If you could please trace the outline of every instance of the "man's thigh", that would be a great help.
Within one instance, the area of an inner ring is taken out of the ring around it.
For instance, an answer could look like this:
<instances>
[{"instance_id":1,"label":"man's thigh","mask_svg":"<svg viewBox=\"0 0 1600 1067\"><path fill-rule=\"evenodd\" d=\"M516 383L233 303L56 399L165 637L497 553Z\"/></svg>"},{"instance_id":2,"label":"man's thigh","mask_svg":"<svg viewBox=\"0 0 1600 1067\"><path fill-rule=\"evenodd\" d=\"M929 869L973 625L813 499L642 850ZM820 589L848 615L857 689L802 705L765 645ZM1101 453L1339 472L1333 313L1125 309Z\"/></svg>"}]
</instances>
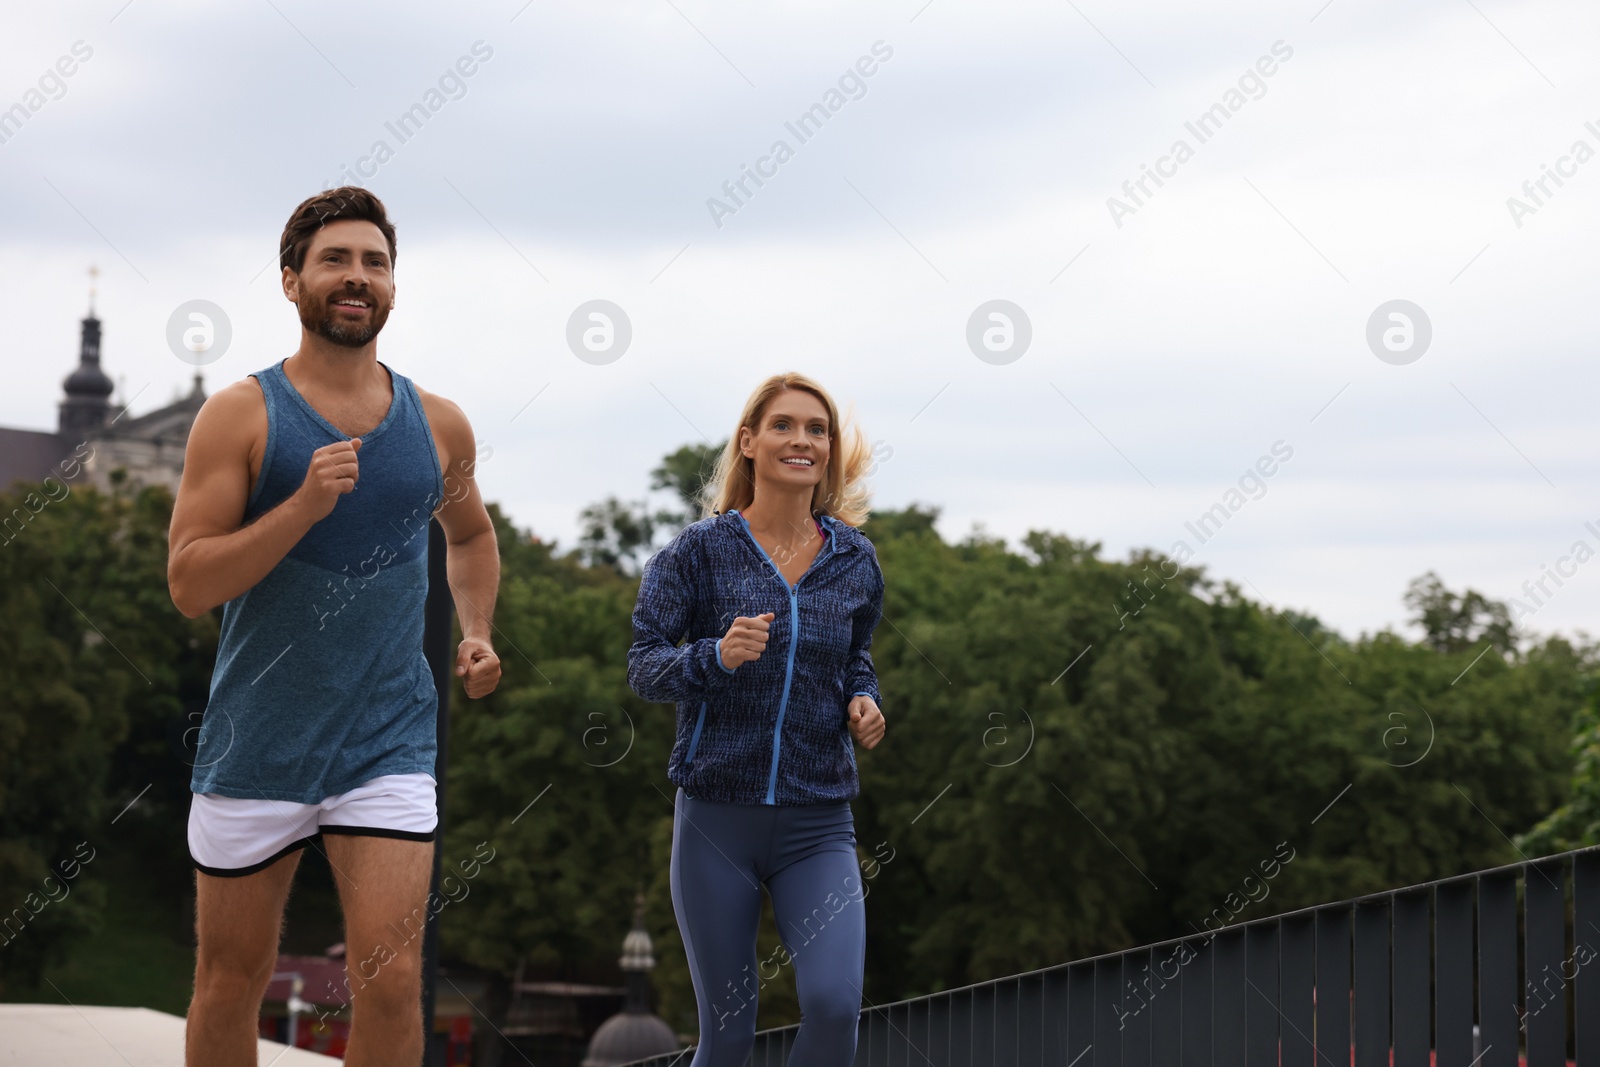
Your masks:
<instances>
[{"instance_id":1,"label":"man's thigh","mask_svg":"<svg viewBox=\"0 0 1600 1067\"><path fill-rule=\"evenodd\" d=\"M424 927L429 913L427 903L433 865L435 842L349 834L328 834L323 839L344 914L346 933L346 961L352 983L374 982L385 969L407 977L419 975Z\"/></svg>"},{"instance_id":2,"label":"man's thigh","mask_svg":"<svg viewBox=\"0 0 1600 1067\"><path fill-rule=\"evenodd\" d=\"M204 981L224 977L258 979L275 965L284 910L301 851L296 849L260 870L246 875L221 877L196 871L197 976Z\"/></svg>"},{"instance_id":3,"label":"man's thigh","mask_svg":"<svg viewBox=\"0 0 1600 1067\"><path fill-rule=\"evenodd\" d=\"M318 815L319 827L345 915L347 964L354 980L371 981L378 968L389 965L392 958L403 961L393 969L404 971L414 962L418 972L438 821L434 778L426 773L381 776L325 800Z\"/></svg>"}]
</instances>

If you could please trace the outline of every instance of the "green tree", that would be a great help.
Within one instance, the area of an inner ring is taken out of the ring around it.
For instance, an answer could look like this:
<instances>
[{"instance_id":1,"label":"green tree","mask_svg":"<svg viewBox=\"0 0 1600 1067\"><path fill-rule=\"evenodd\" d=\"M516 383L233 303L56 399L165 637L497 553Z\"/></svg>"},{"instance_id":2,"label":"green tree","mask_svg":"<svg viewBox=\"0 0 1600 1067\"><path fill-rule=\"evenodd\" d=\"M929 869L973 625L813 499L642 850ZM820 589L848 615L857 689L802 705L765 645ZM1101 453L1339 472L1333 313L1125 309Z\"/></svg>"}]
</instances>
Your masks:
<instances>
[{"instance_id":1,"label":"green tree","mask_svg":"<svg viewBox=\"0 0 1600 1067\"><path fill-rule=\"evenodd\" d=\"M580 514L582 529L579 540L581 558L588 565L610 567L623 574L638 573L644 558L649 555L655 535L656 517L650 514L646 503L625 503L613 496L601 502L587 507Z\"/></svg>"},{"instance_id":2,"label":"green tree","mask_svg":"<svg viewBox=\"0 0 1600 1067\"><path fill-rule=\"evenodd\" d=\"M1507 605L1490 599L1471 589L1459 595L1448 590L1436 573L1430 571L1411 581L1403 601L1415 613L1411 621L1424 629L1426 644L1439 652L1456 652L1477 648L1485 641L1503 655L1514 653L1516 645L1514 627Z\"/></svg>"},{"instance_id":3,"label":"green tree","mask_svg":"<svg viewBox=\"0 0 1600 1067\"><path fill-rule=\"evenodd\" d=\"M716 462L726 448L727 440L719 444L688 444L665 456L659 466L652 470L650 487L654 490L669 489L676 494L682 506L680 511L661 511L656 517L662 527L672 532L698 519L702 511L702 496L712 476Z\"/></svg>"},{"instance_id":4,"label":"green tree","mask_svg":"<svg viewBox=\"0 0 1600 1067\"><path fill-rule=\"evenodd\" d=\"M0 907L14 921L0 945L0 992L38 989L44 971L97 927L109 886L101 879L106 853L142 854L151 867L188 874L187 858L153 832L164 804L181 795L187 812L187 768L168 748L169 727L181 722L181 693L215 633L209 620L184 620L165 593L166 531L173 500L162 487L134 491L120 485L111 493L51 483L0 494L0 512L14 520L0 549L0 685L7 695L0 710Z\"/></svg>"},{"instance_id":5,"label":"green tree","mask_svg":"<svg viewBox=\"0 0 1600 1067\"><path fill-rule=\"evenodd\" d=\"M701 516L701 498L723 446L689 444L664 457L661 464L651 471L651 490L670 489L677 497L681 507L651 510L648 501L624 502L613 496L585 508L580 515L581 531L579 539L580 558L590 566L606 566L626 575L638 575L645 560L654 549L658 533L669 537Z\"/></svg>"},{"instance_id":6,"label":"green tree","mask_svg":"<svg viewBox=\"0 0 1600 1067\"><path fill-rule=\"evenodd\" d=\"M1517 847L1533 856L1541 856L1600 844L1600 689L1591 688L1574 720L1572 748L1573 768L1568 801L1557 808L1526 834L1516 837Z\"/></svg>"},{"instance_id":7,"label":"green tree","mask_svg":"<svg viewBox=\"0 0 1600 1067\"><path fill-rule=\"evenodd\" d=\"M653 878L648 842L658 820L671 809L662 772L672 735L671 711L639 701L626 686L625 663L631 632L627 623L637 585L606 566L585 566L577 552L565 555L518 532L492 507L502 555L502 580L496 614L496 643L505 672L497 692L480 701L466 701L458 690L452 705L449 801L453 813L445 835L446 863L469 859L481 843L495 852L472 883L471 896L444 919L446 949L456 958L509 975L523 959L540 974L594 981L613 979L619 941L630 923L634 890Z\"/></svg>"}]
</instances>

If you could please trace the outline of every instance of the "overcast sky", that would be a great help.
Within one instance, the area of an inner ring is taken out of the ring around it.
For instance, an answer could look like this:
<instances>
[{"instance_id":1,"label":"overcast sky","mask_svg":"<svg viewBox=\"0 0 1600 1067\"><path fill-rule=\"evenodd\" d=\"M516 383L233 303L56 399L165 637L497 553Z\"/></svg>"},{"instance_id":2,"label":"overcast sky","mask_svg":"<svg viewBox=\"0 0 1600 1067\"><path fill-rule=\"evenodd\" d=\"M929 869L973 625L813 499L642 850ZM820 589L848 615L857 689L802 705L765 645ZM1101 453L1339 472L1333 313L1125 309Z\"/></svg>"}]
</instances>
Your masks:
<instances>
[{"instance_id":1,"label":"overcast sky","mask_svg":"<svg viewBox=\"0 0 1600 1067\"><path fill-rule=\"evenodd\" d=\"M186 300L211 300L232 322L231 347L205 371L208 391L291 354L299 328L271 266L287 213L307 195L353 176L384 199L399 230L398 304L379 342L380 359L463 406L493 457L479 469L486 496L539 536L571 545L581 507L610 495L642 499L655 461L686 442L725 438L748 391L766 374L795 368L821 379L887 454L873 481L878 505L937 504L947 539L981 528L1012 542L1040 527L1103 543L1106 555L1175 550L1269 604L1312 613L1347 635L1403 625L1405 583L1432 567L1451 586L1524 601L1533 632L1595 630L1600 562L1570 560L1536 603L1523 588L1582 542L1600 552L1594 309L1600 245L1600 11L1593 4L1472 0L1191 5L1073 0L996 5L960 0L732 5L680 0L585 4L541 0L367 7L275 0L231 4L110 0L9 10L0 59L0 305L7 331L0 424L53 430L61 380L74 364L90 264L98 266L105 366L139 415L186 391L192 370L167 348L167 319ZM633 339L610 363L568 347L568 318L595 298L624 309ZM969 345L969 319L992 299L1020 307L1032 341L997 352ZM1394 299L1420 307L1432 334L1384 317L1395 350L1368 345L1369 318ZM1224 517L1203 542L1187 527L1216 504ZM816 104L827 117L803 139L788 127Z\"/></svg>"}]
</instances>

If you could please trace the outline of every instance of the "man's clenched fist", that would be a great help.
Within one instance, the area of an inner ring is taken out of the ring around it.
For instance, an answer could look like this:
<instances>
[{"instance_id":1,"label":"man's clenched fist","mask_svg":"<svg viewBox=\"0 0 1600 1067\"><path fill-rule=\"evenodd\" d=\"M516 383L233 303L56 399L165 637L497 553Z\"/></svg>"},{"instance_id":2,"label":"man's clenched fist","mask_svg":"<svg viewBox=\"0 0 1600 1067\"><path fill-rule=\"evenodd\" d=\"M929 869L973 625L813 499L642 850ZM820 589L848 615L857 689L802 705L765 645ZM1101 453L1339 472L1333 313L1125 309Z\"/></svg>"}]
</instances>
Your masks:
<instances>
[{"instance_id":1,"label":"man's clenched fist","mask_svg":"<svg viewBox=\"0 0 1600 1067\"><path fill-rule=\"evenodd\" d=\"M487 641L476 639L465 639L459 644L455 672L462 679L467 696L472 699L482 698L496 688L501 675L500 662Z\"/></svg>"},{"instance_id":2,"label":"man's clenched fist","mask_svg":"<svg viewBox=\"0 0 1600 1067\"><path fill-rule=\"evenodd\" d=\"M299 493L303 495L311 514L319 521L332 512L340 496L355 490L359 474L357 455L361 445L359 437L327 445L314 451Z\"/></svg>"}]
</instances>

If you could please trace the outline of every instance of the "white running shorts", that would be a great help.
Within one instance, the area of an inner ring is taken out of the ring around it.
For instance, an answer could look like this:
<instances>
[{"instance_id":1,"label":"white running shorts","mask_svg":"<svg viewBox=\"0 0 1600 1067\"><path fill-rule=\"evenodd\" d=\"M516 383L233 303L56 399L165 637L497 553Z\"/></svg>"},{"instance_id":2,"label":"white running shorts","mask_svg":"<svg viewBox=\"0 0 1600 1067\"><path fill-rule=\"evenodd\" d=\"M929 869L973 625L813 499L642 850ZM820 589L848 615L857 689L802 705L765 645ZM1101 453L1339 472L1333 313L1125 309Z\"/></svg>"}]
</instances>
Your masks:
<instances>
[{"instance_id":1,"label":"white running shorts","mask_svg":"<svg viewBox=\"0 0 1600 1067\"><path fill-rule=\"evenodd\" d=\"M323 834L363 835L432 842L437 828L435 780L429 773L422 772L376 777L346 792L329 797L318 804L302 804L278 800L237 798L213 794L193 794L187 832L189 848L196 869L210 876L235 877L256 873Z\"/></svg>"}]
</instances>

